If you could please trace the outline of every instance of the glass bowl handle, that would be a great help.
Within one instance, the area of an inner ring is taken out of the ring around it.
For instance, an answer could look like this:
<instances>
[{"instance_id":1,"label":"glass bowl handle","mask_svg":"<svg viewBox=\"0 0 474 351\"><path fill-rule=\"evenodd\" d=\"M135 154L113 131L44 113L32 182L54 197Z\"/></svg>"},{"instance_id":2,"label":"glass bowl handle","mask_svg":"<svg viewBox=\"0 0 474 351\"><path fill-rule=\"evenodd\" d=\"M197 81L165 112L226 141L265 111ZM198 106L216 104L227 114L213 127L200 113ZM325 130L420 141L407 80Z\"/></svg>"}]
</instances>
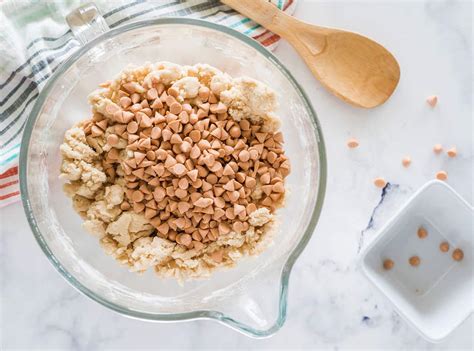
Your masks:
<instances>
[{"instance_id":1,"label":"glass bowl handle","mask_svg":"<svg viewBox=\"0 0 474 351\"><path fill-rule=\"evenodd\" d=\"M70 12L66 17L66 21L74 35L80 42L83 45L104 33L111 30L95 4L91 2L83 5Z\"/></svg>"}]
</instances>

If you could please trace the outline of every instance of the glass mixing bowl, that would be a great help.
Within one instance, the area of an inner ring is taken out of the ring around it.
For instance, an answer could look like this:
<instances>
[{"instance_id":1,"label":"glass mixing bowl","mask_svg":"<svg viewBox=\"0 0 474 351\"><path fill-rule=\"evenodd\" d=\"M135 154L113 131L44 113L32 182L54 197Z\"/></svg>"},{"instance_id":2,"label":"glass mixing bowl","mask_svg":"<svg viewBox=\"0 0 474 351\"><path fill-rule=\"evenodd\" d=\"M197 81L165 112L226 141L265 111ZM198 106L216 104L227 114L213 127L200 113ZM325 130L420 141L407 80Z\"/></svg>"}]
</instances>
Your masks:
<instances>
[{"instance_id":1,"label":"glass mixing bowl","mask_svg":"<svg viewBox=\"0 0 474 351\"><path fill-rule=\"evenodd\" d=\"M177 18L166 18L133 23L107 32L86 43L54 73L41 93L27 122L21 148L20 175L22 200L29 223L40 246L53 265L70 284L92 299L123 315L150 321L178 321L208 318L219 321L248 335L261 338L275 333L286 320L288 281L292 266L312 235L321 211L326 186L326 160L323 140L319 123L308 98L295 80L277 58L256 42L232 29L200 20ZM130 272L101 250L97 238L85 232L81 226L82 219L73 211L71 200L63 194L62 183L58 178L61 159L59 149L65 131L78 121L89 117L91 113L86 97L100 83L113 77L129 63L141 65L146 62L169 61L182 64L208 63L235 77L246 75L264 82L277 92L280 104L277 114L281 117L286 151L293 169L287 179L288 195L285 207L277 211L280 225L272 246L259 256L242 259L235 268L216 272L210 279L187 282L180 286L176 281L157 278L152 271L140 275Z\"/></svg>"}]
</instances>

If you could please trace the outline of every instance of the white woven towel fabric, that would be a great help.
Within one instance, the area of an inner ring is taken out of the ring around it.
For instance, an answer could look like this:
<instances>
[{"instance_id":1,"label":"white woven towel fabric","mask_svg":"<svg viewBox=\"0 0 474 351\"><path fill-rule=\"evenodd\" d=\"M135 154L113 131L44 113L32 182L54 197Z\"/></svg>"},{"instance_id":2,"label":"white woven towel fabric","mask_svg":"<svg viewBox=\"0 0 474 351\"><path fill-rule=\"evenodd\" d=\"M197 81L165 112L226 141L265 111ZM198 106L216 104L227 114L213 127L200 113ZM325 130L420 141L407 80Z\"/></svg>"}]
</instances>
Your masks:
<instances>
[{"instance_id":1,"label":"white woven towel fabric","mask_svg":"<svg viewBox=\"0 0 474 351\"><path fill-rule=\"evenodd\" d=\"M71 55L80 46L65 22L65 16L72 10L89 1L71 0L7 0L0 3L0 207L17 201L20 197L18 182L18 160L22 132L30 112L42 88L50 77L63 61ZM136 21L160 17L171 17L182 16L202 19L230 27L255 39L270 50L276 47L279 37L216 0L115 0L111 1L99 0L95 2L110 28L115 28L121 25ZM290 14L294 11L296 0L270 0L279 8Z\"/></svg>"}]
</instances>

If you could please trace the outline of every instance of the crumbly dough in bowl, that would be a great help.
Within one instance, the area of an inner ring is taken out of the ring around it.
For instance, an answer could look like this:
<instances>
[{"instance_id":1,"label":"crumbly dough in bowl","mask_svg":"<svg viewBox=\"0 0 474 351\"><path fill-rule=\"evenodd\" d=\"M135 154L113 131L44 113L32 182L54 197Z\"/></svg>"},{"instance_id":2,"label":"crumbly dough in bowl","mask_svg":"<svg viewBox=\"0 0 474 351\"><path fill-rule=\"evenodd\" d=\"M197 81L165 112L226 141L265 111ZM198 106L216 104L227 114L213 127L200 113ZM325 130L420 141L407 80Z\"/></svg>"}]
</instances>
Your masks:
<instances>
[{"instance_id":1,"label":"crumbly dough in bowl","mask_svg":"<svg viewBox=\"0 0 474 351\"><path fill-rule=\"evenodd\" d=\"M285 191L284 178L290 173L290 166L282 148L283 137L279 129L279 120L274 114L277 105L275 93L264 84L249 78L234 78L206 64L183 66L167 62L160 62L139 67L129 67L114 80L105 83L88 97L94 115L66 131L61 150L62 160L60 177L66 180L64 191L72 198L73 206L84 220L83 227L98 238L105 252L134 272L143 272L152 267L159 276L185 279L207 277L218 267L232 267L244 256L260 254L271 243L276 221L275 210L283 205Z\"/></svg>"}]
</instances>

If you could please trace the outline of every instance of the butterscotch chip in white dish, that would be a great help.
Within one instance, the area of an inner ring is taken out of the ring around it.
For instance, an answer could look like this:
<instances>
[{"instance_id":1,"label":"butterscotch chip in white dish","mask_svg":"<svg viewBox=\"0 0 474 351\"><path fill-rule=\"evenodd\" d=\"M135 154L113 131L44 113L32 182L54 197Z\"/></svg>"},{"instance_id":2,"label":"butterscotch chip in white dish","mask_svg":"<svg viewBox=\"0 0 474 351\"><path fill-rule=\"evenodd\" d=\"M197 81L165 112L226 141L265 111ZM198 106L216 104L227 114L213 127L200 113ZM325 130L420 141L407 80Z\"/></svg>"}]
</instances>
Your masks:
<instances>
[{"instance_id":1,"label":"butterscotch chip in white dish","mask_svg":"<svg viewBox=\"0 0 474 351\"><path fill-rule=\"evenodd\" d=\"M383 268L386 270L391 270L394 266L394 261L390 259L385 259L383 262Z\"/></svg>"},{"instance_id":2,"label":"butterscotch chip in white dish","mask_svg":"<svg viewBox=\"0 0 474 351\"><path fill-rule=\"evenodd\" d=\"M286 192L285 179L292 169L285 154L279 120L274 113L277 106L276 94L264 84L246 77L234 78L208 65L182 66L166 62L125 69L119 76L88 96L93 116L68 129L61 147L62 163L60 177L69 182L64 187L66 194L72 198L74 208L84 220L84 228L99 238L104 251L134 272L142 272L151 268L160 276L176 278L182 280L209 276L217 267L233 267L243 256L260 254L271 242L276 223L276 210L283 206Z\"/></svg>"},{"instance_id":3,"label":"butterscotch chip in white dish","mask_svg":"<svg viewBox=\"0 0 474 351\"><path fill-rule=\"evenodd\" d=\"M442 242L439 247L441 249L439 250L443 252L447 252L449 251L449 247L450 247L448 242Z\"/></svg>"},{"instance_id":4,"label":"butterscotch chip in white dish","mask_svg":"<svg viewBox=\"0 0 474 351\"><path fill-rule=\"evenodd\" d=\"M411 266L416 267L420 265L421 261L422 260L418 257L420 256L413 256L409 258L409 263Z\"/></svg>"},{"instance_id":5,"label":"butterscotch chip in white dish","mask_svg":"<svg viewBox=\"0 0 474 351\"><path fill-rule=\"evenodd\" d=\"M428 236L428 232L424 227L420 227L417 231L417 235L420 239L424 239Z\"/></svg>"},{"instance_id":6,"label":"butterscotch chip in white dish","mask_svg":"<svg viewBox=\"0 0 474 351\"><path fill-rule=\"evenodd\" d=\"M458 248L457 248L453 251L452 256L452 257L455 261L459 261L463 260L464 256L464 254L462 250Z\"/></svg>"}]
</instances>

